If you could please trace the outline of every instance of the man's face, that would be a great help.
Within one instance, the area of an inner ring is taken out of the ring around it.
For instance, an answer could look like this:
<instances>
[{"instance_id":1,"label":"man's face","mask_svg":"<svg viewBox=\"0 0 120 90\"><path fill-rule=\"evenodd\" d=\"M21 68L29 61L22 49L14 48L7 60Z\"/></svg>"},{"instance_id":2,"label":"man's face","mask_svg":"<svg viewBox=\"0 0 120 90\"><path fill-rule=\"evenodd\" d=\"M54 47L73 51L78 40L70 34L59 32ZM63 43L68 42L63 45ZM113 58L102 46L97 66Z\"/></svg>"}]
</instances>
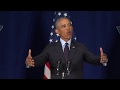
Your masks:
<instances>
[{"instance_id":1,"label":"man's face","mask_svg":"<svg viewBox=\"0 0 120 90\"><path fill-rule=\"evenodd\" d=\"M69 19L63 18L59 20L57 24L57 26L56 33L60 35L60 36L63 40L67 41L72 38L73 27L72 26L71 21L67 20Z\"/></svg>"}]
</instances>

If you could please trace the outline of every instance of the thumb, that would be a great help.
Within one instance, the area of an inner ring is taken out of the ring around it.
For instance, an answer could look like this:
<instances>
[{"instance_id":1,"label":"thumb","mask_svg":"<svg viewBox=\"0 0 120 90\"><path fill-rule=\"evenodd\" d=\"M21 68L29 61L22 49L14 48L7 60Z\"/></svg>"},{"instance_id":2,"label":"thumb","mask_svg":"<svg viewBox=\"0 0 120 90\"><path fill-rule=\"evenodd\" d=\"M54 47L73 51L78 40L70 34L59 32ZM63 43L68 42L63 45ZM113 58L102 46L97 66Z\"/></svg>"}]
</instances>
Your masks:
<instances>
[{"instance_id":1,"label":"thumb","mask_svg":"<svg viewBox=\"0 0 120 90\"><path fill-rule=\"evenodd\" d=\"M29 49L28 53L28 57L31 57L31 49Z\"/></svg>"},{"instance_id":2,"label":"thumb","mask_svg":"<svg viewBox=\"0 0 120 90\"><path fill-rule=\"evenodd\" d=\"M103 53L103 50L101 46L100 48L100 53L101 57Z\"/></svg>"}]
</instances>

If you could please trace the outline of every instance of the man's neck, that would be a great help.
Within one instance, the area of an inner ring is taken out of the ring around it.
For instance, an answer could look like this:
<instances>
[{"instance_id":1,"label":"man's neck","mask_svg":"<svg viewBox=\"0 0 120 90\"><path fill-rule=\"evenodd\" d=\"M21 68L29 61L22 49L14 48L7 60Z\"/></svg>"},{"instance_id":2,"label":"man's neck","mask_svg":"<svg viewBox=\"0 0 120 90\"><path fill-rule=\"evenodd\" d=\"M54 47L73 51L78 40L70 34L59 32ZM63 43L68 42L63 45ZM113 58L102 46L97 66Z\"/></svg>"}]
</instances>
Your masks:
<instances>
[{"instance_id":1,"label":"man's neck","mask_svg":"<svg viewBox=\"0 0 120 90\"><path fill-rule=\"evenodd\" d=\"M65 39L59 38L66 42L67 42L72 39Z\"/></svg>"},{"instance_id":2,"label":"man's neck","mask_svg":"<svg viewBox=\"0 0 120 90\"><path fill-rule=\"evenodd\" d=\"M71 39L67 41L66 41L61 38L60 37L60 42L65 43L63 42L71 44Z\"/></svg>"}]
</instances>

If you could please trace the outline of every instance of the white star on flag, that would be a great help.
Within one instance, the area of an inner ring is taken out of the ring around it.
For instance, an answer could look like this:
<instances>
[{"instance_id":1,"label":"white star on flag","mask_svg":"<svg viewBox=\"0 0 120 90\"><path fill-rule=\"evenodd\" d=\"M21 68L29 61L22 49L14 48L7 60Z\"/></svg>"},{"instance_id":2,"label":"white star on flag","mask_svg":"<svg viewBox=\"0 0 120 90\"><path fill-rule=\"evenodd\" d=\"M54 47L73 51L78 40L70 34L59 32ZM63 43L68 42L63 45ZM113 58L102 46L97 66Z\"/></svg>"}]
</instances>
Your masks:
<instances>
[{"instance_id":1,"label":"white star on flag","mask_svg":"<svg viewBox=\"0 0 120 90\"><path fill-rule=\"evenodd\" d=\"M67 16L67 13L64 13L64 16Z\"/></svg>"},{"instance_id":2,"label":"white star on flag","mask_svg":"<svg viewBox=\"0 0 120 90\"><path fill-rule=\"evenodd\" d=\"M52 37L53 33L53 32L51 32L50 34Z\"/></svg>"},{"instance_id":3,"label":"white star on flag","mask_svg":"<svg viewBox=\"0 0 120 90\"><path fill-rule=\"evenodd\" d=\"M57 37L61 35L57 34L56 33Z\"/></svg>"},{"instance_id":4,"label":"white star on flag","mask_svg":"<svg viewBox=\"0 0 120 90\"><path fill-rule=\"evenodd\" d=\"M52 25L51 27L53 30L54 26L54 25Z\"/></svg>"},{"instance_id":5,"label":"white star on flag","mask_svg":"<svg viewBox=\"0 0 120 90\"><path fill-rule=\"evenodd\" d=\"M74 39L76 40L76 36Z\"/></svg>"},{"instance_id":6,"label":"white star on flag","mask_svg":"<svg viewBox=\"0 0 120 90\"><path fill-rule=\"evenodd\" d=\"M53 42L53 39L50 39L49 41L50 43Z\"/></svg>"},{"instance_id":7,"label":"white star on flag","mask_svg":"<svg viewBox=\"0 0 120 90\"><path fill-rule=\"evenodd\" d=\"M53 23L55 20L56 19L53 19Z\"/></svg>"},{"instance_id":8,"label":"white star on flag","mask_svg":"<svg viewBox=\"0 0 120 90\"><path fill-rule=\"evenodd\" d=\"M61 12L59 12L58 14L60 17L61 13Z\"/></svg>"},{"instance_id":9,"label":"white star on flag","mask_svg":"<svg viewBox=\"0 0 120 90\"><path fill-rule=\"evenodd\" d=\"M58 42L58 40L54 41L57 42Z\"/></svg>"}]
</instances>

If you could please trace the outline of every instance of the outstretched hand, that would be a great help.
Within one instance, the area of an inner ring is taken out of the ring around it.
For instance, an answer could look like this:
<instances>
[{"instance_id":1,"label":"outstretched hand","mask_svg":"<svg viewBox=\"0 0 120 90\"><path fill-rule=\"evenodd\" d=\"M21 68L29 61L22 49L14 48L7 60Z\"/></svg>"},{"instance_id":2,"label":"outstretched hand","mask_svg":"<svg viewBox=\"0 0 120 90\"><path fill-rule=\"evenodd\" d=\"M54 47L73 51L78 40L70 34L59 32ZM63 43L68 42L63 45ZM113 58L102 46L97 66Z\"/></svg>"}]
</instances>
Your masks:
<instances>
[{"instance_id":1,"label":"outstretched hand","mask_svg":"<svg viewBox=\"0 0 120 90\"><path fill-rule=\"evenodd\" d=\"M101 46L100 48L100 63L107 63L108 59L107 60L107 56L104 52L103 54L103 50Z\"/></svg>"},{"instance_id":2,"label":"outstretched hand","mask_svg":"<svg viewBox=\"0 0 120 90\"><path fill-rule=\"evenodd\" d=\"M34 60L32 58L31 53L31 49L29 49L28 54L28 56L26 58L26 65L32 67L34 67Z\"/></svg>"}]
</instances>

